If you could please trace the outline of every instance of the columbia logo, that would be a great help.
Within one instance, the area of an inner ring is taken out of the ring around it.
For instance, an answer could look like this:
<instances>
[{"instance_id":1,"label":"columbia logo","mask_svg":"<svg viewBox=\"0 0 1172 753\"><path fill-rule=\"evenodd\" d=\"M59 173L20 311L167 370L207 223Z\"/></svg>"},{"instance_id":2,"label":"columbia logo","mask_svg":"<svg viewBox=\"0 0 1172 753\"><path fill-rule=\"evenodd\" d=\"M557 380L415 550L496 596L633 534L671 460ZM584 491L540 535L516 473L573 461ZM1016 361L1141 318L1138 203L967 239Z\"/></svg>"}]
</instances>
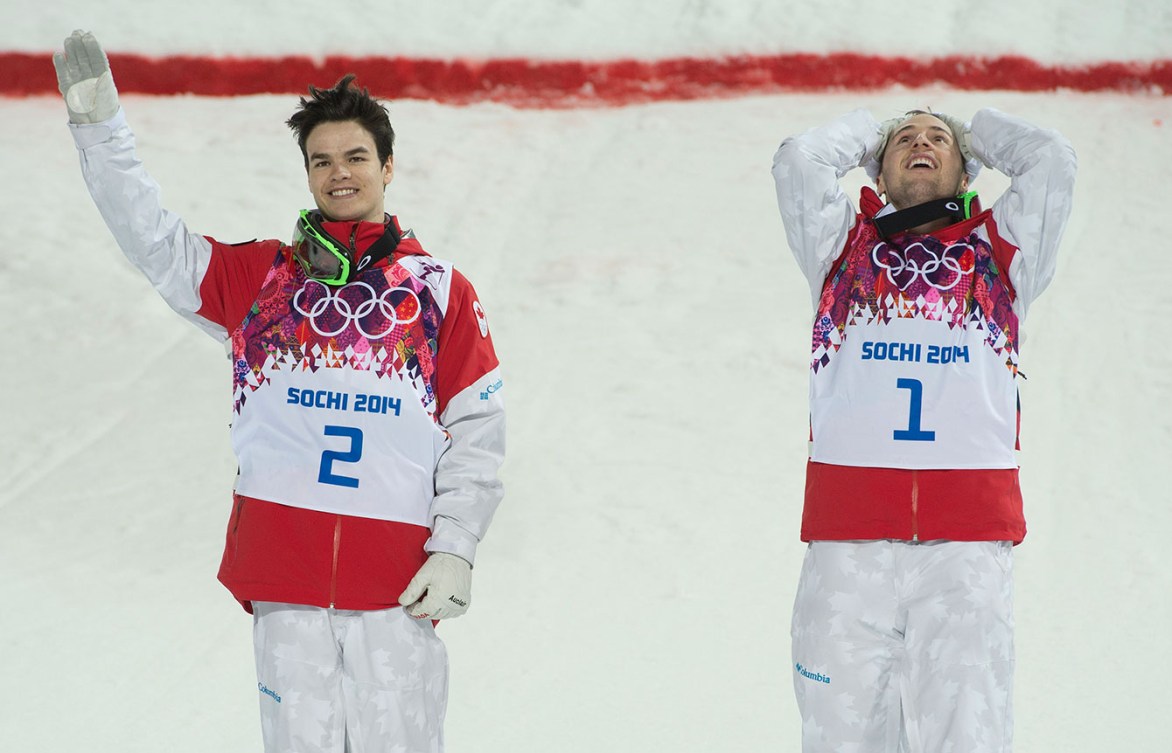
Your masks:
<instances>
[{"instance_id":1,"label":"columbia logo","mask_svg":"<svg viewBox=\"0 0 1172 753\"><path fill-rule=\"evenodd\" d=\"M813 673L807 670L804 666L796 662L795 667L796 671L802 676L811 680L828 684L832 683L830 677L817 673Z\"/></svg>"},{"instance_id":2,"label":"columbia logo","mask_svg":"<svg viewBox=\"0 0 1172 753\"><path fill-rule=\"evenodd\" d=\"M270 697L276 701L277 703L281 703L281 697L277 693L270 689L262 683L258 683L258 688L261 693Z\"/></svg>"},{"instance_id":3,"label":"columbia logo","mask_svg":"<svg viewBox=\"0 0 1172 753\"><path fill-rule=\"evenodd\" d=\"M499 390L503 387L503 380L498 379L495 383L488 386L485 390L480 393L480 400L488 400L490 396Z\"/></svg>"}]
</instances>

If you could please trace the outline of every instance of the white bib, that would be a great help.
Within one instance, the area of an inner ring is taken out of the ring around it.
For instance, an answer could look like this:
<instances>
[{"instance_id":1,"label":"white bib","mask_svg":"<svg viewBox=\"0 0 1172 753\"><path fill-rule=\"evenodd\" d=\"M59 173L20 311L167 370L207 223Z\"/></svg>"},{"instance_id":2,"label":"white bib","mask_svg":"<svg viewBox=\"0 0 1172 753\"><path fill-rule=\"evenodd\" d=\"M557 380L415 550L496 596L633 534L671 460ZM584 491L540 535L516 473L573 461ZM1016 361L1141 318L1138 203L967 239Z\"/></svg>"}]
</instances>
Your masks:
<instances>
[{"instance_id":1,"label":"white bib","mask_svg":"<svg viewBox=\"0 0 1172 753\"><path fill-rule=\"evenodd\" d=\"M241 467L236 491L244 495L310 509L429 526L428 512L434 493L434 468L448 442L447 434L431 419L410 383L395 376L379 377L374 371L344 368L268 372L268 381L248 396L233 426L232 441Z\"/></svg>"},{"instance_id":2,"label":"white bib","mask_svg":"<svg viewBox=\"0 0 1172 753\"><path fill-rule=\"evenodd\" d=\"M999 354L985 342L988 332L970 319L967 328L922 318L893 318L889 323L878 319L847 325L838 351L810 380L813 461L854 466L933 469L1017 468L1015 451L1017 418L1016 387L1004 354Z\"/></svg>"}]
</instances>

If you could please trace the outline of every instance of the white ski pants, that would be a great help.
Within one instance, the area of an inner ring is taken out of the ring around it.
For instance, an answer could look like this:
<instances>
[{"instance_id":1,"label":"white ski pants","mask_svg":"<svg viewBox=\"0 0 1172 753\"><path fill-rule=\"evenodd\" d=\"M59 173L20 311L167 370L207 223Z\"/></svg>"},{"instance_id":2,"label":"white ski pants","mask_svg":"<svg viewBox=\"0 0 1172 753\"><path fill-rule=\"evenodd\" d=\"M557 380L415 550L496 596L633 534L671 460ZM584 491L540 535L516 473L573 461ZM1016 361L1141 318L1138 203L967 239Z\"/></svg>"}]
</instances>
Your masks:
<instances>
[{"instance_id":1,"label":"white ski pants","mask_svg":"<svg viewBox=\"0 0 1172 753\"><path fill-rule=\"evenodd\" d=\"M414 620L400 608L372 611L350 611L265 602L253 602L255 652L264 750L269 753L443 753L442 729L447 697L447 652L429 620Z\"/></svg>"},{"instance_id":2,"label":"white ski pants","mask_svg":"<svg viewBox=\"0 0 1172 753\"><path fill-rule=\"evenodd\" d=\"M808 545L795 602L791 634L795 691L802 719L803 753L1010 753L1012 746L1012 680L1014 664L1012 597L1012 545L1008 542L976 542L818 541Z\"/></svg>"}]
</instances>

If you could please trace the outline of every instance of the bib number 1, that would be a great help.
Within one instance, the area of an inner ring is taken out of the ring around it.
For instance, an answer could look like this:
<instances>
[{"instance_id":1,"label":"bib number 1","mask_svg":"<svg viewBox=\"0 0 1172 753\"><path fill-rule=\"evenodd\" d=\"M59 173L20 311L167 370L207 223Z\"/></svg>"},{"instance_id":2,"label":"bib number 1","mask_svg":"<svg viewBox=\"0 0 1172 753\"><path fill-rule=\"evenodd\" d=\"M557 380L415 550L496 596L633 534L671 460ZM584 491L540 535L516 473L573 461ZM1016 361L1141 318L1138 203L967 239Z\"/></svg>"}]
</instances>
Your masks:
<instances>
[{"instance_id":1,"label":"bib number 1","mask_svg":"<svg viewBox=\"0 0 1172 753\"><path fill-rule=\"evenodd\" d=\"M349 449L343 451L333 450L326 450L322 452L318 478L319 483L335 485L350 488L359 488L359 478L334 473L334 463L357 463L361 458L363 447L363 435L360 429L352 427L328 425L323 428L326 437L341 437L350 439Z\"/></svg>"},{"instance_id":2,"label":"bib number 1","mask_svg":"<svg viewBox=\"0 0 1172 753\"><path fill-rule=\"evenodd\" d=\"M910 393L909 404L908 429L893 431L893 439L900 441L935 441L935 431L921 429L923 390L922 381L916 379L900 378L897 382L897 389L907 389Z\"/></svg>"}]
</instances>

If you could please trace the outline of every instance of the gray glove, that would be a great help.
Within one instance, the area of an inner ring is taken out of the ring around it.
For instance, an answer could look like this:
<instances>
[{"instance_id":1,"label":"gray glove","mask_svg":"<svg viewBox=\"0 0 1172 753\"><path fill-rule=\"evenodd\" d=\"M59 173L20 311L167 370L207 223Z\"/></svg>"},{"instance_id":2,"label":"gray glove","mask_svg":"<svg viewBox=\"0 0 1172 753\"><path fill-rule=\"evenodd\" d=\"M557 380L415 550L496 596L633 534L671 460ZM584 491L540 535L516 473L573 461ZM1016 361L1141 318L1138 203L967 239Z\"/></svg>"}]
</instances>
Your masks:
<instances>
[{"instance_id":1,"label":"gray glove","mask_svg":"<svg viewBox=\"0 0 1172 753\"><path fill-rule=\"evenodd\" d=\"M471 565L459 556L440 552L432 553L399 597L399 602L410 616L419 619L446 619L461 616L467 611L470 602L471 578Z\"/></svg>"},{"instance_id":2,"label":"gray glove","mask_svg":"<svg viewBox=\"0 0 1172 753\"><path fill-rule=\"evenodd\" d=\"M864 168L870 178L874 180L880 173L882 156L885 151L888 140L893 130L907 119L907 115L888 119L878 124L878 139L870 144L859 165Z\"/></svg>"},{"instance_id":3,"label":"gray glove","mask_svg":"<svg viewBox=\"0 0 1172 753\"><path fill-rule=\"evenodd\" d=\"M936 117L948 124L950 128L956 137L958 147L964 160L965 170L971 180L975 179L981 168L983 160L976 156L972 149L971 123L963 121L950 115L939 113L931 113Z\"/></svg>"},{"instance_id":4,"label":"gray glove","mask_svg":"<svg viewBox=\"0 0 1172 753\"><path fill-rule=\"evenodd\" d=\"M78 30L64 41L64 50L53 55L60 91L66 100L70 122L77 124L101 123L113 117L119 110L118 98L107 58L99 43L91 33Z\"/></svg>"}]
</instances>

